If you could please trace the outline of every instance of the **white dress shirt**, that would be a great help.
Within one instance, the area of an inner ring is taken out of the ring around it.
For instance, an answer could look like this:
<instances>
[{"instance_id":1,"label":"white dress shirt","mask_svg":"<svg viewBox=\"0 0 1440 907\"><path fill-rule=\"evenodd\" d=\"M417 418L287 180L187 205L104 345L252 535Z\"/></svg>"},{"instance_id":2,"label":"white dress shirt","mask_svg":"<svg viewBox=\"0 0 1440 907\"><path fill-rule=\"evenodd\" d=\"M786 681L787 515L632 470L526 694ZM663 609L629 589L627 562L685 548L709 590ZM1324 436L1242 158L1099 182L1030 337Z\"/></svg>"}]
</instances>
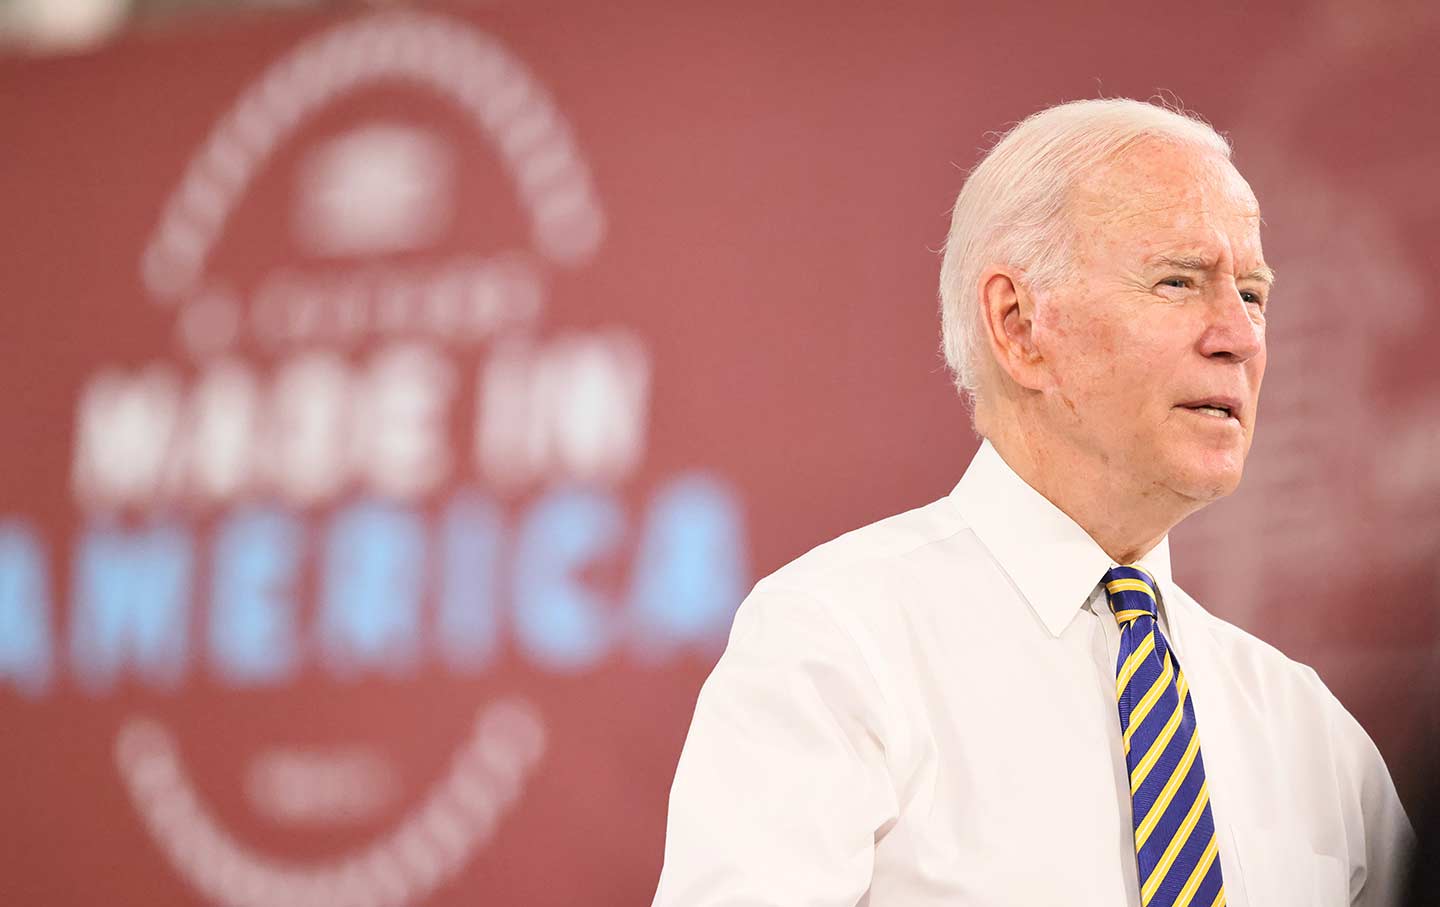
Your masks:
<instances>
[{"instance_id":1,"label":"white dress shirt","mask_svg":"<svg viewBox=\"0 0 1440 907\"><path fill-rule=\"evenodd\" d=\"M1099 584L1113 562L1077 524L1018 477L986 442L950 496L823 544L757 584L737 613L726 651L702 689L671 792L664 864L655 907L1019 905L1140 905L1127 774L1114 695L1119 631ZM1366 734L1311 669L1203 609L1172 581L1167 541L1138 562L1159 582L1163 630L1189 680L1209 787L1227 899L1232 907L1388 906L1398 886L1396 865L1412 835L1382 758Z\"/></svg>"}]
</instances>

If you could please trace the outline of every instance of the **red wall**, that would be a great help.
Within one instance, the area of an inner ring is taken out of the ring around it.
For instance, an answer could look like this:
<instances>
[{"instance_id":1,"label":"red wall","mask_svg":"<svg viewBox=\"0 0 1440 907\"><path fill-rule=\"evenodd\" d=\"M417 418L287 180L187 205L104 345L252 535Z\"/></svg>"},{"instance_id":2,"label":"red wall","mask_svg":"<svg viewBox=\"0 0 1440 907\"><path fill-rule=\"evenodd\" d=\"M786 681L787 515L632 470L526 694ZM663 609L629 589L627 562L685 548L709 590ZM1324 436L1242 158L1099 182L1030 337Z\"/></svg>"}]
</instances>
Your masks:
<instances>
[{"instance_id":1,"label":"red wall","mask_svg":"<svg viewBox=\"0 0 1440 907\"><path fill-rule=\"evenodd\" d=\"M827 537L948 492L977 444L940 363L934 286L949 204L988 133L1060 99L1172 91L1229 135L1267 216L1266 255L1280 275L1270 317L1271 359L1256 444L1243 490L1174 532L1177 576L1203 603L1315 667L1382 745L1407 795L1424 770L1408 760L1440 592L1440 371L1435 368L1440 122L1433 115L1435 14L1284 3L1165 13L1143 3L1024 11L918 0L866 12L843 5L676 10L670 3L497 5L492 10L251 19L133 36L90 56L0 63L0 226L3 230L0 485L0 888L13 904L274 904L647 903L659 870L667 789L699 685L719 653L733 608L754 580Z\"/></svg>"}]
</instances>

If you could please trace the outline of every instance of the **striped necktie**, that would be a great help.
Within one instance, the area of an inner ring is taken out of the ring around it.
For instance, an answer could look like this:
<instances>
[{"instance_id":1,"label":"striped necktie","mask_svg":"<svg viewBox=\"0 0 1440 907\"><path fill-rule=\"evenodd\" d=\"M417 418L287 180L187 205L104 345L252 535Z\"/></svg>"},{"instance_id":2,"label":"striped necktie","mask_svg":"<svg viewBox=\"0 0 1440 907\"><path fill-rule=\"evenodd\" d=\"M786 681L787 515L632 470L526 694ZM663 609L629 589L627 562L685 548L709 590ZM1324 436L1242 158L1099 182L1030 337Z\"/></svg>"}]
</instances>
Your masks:
<instances>
[{"instance_id":1,"label":"striped necktie","mask_svg":"<svg viewBox=\"0 0 1440 907\"><path fill-rule=\"evenodd\" d=\"M1116 689L1131 792L1137 863L1142 903L1148 907L1213 907L1226 903L1216 838L1194 712L1186 678L1157 623L1157 588L1152 577L1137 567L1110 568L1104 578L1108 599L1121 629Z\"/></svg>"}]
</instances>

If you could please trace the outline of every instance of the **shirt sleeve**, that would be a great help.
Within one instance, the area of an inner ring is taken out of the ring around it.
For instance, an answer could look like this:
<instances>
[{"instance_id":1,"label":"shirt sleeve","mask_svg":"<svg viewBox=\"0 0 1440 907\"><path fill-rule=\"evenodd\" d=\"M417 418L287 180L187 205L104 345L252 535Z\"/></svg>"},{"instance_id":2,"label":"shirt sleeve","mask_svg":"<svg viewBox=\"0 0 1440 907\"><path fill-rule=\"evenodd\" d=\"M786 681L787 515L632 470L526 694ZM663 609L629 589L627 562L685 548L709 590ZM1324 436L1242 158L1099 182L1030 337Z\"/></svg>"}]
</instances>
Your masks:
<instances>
[{"instance_id":1,"label":"shirt sleeve","mask_svg":"<svg viewBox=\"0 0 1440 907\"><path fill-rule=\"evenodd\" d=\"M1331 728L1337 740L1341 768L1347 776L1345 814L1351 866L1351 904L1355 907L1392 907L1401 901L1414 839L1414 834L1381 753L1358 721L1327 691L1331 706Z\"/></svg>"},{"instance_id":2,"label":"shirt sleeve","mask_svg":"<svg viewBox=\"0 0 1440 907\"><path fill-rule=\"evenodd\" d=\"M885 710L880 691L853 640L819 602L806 594L761 583L738 610L726 651L702 689L670 794L663 868L654 907L855 907L870 886L876 835L896 814L896 802L885 759Z\"/></svg>"}]
</instances>

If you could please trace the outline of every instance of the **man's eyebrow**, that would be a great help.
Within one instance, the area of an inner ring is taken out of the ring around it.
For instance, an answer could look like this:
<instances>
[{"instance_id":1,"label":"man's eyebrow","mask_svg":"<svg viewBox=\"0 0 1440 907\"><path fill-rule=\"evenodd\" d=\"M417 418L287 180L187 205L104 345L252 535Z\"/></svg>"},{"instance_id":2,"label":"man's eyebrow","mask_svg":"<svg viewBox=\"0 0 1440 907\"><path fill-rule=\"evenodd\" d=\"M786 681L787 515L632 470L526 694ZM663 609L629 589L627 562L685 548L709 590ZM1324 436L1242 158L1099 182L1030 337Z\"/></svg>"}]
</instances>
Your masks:
<instances>
[{"instance_id":1,"label":"man's eyebrow","mask_svg":"<svg viewBox=\"0 0 1440 907\"><path fill-rule=\"evenodd\" d=\"M1165 267L1183 270L1203 272L1213 270L1217 264L1216 260L1200 255L1161 255L1151 259L1151 264L1156 267ZM1240 276L1238 280L1253 280L1262 282L1268 285L1274 285L1276 278L1275 272L1268 266L1262 265Z\"/></svg>"},{"instance_id":2,"label":"man's eyebrow","mask_svg":"<svg viewBox=\"0 0 1440 907\"><path fill-rule=\"evenodd\" d=\"M1274 286L1276 279L1276 275L1273 269L1268 266L1263 265L1240 276L1239 280L1254 280L1262 282L1270 286Z\"/></svg>"},{"instance_id":3,"label":"man's eyebrow","mask_svg":"<svg viewBox=\"0 0 1440 907\"><path fill-rule=\"evenodd\" d=\"M1216 262L1212 259L1199 255L1158 255L1149 262L1154 266L1194 271L1205 271L1212 270L1215 266Z\"/></svg>"}]
</instances>

